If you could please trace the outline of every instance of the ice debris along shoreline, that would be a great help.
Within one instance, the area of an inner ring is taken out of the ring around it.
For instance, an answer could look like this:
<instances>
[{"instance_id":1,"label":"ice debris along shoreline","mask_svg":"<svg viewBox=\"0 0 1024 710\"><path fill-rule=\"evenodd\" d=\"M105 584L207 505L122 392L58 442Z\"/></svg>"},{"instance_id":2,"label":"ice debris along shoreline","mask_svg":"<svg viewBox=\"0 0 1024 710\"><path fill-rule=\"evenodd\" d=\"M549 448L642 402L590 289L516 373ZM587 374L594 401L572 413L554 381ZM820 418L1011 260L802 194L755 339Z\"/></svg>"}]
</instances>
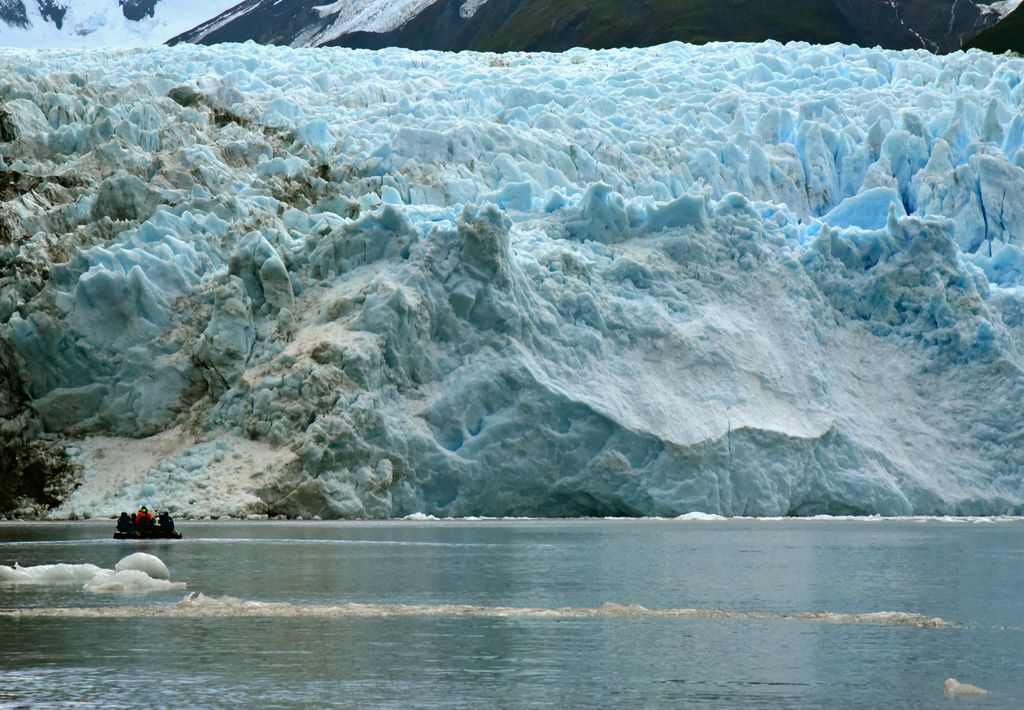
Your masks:
<instances>
[{"instance_id":1,"label":"ice debris along shoreline","mask_svg":"<svg viewBox=\"0 0 1024 710\"><path fill-rule=\"evenodd\" d=\"M1024 513L1021 242L1024 237L1024 59L973 52L950 55L770 43L508 55L301 50L248 45L82 53L0 52L0 148L5 174L0 209L0 346L4 349L2 435L16 442L59 442L84 472L84 483L52 515L107 515L145 502L184 515L258 514L321 517L607 516L885 514L996 515Z\"/></svg>"},{"instance_id":2,"label":"ice debris along shoreline","mask_svg":"<svg viewBox=\"0 0 1024 710\"><path fill-rule=\"evenodd\" d=\"M12 566L0 565L0 585L27 586L81 586L82 590L91 593L136 593L160 591L181 591L186 589L186 583L171 581L169 571L164 563L156 556L146 553L133 553L120 560L113 570L101 568L95 565L86 563L82 564L59 563L22 567L16 563Z\"/></svg>"}]
</instances>

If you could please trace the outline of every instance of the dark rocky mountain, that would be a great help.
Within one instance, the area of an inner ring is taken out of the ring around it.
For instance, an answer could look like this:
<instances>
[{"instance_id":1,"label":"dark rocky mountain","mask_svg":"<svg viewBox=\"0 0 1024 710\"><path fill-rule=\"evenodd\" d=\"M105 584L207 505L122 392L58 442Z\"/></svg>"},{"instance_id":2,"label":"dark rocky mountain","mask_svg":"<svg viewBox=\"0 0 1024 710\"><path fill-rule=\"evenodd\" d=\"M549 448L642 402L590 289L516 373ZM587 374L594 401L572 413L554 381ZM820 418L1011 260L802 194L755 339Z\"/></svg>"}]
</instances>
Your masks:
<instances>
[{"instance_id":1,"label":"dark rocky mountain","mask_svg":"<svg viewBox=\"0 0 1024 710\"><path fill-rule=\"evenodd\" d=\"M28 24L27 10L22 0L0 0L0 21L12 26L22 27L26 27Z\"/></svg>"},{"instance_id":2,"label":"dark rocky mountain","mask_svg":"<svg viewBox=\"0 0 1024 710\"><path fill-rule=\"evenodd\" d=\"M245 0L220 15L171 40L168 44L187 42L210 44L226 42L242 42L250 40L263 44L306 46L296 41L304 32L309 33L328 26L332 23L337 13L325 16L313 9L325 4L324 0L281 0L269 2L262 0Z\"/></svg>"},{"instance_id":3,"label":"dark rocky mountain","mask_svg":"<svg viewBox=\"0 0 1024 710\"><path fill-rule=\"evenodd\" d=\"M1024 3L1004 18L997 24L968 42L967 47L981 49L995 53L1002 53L1008 51L1024 54Z\"/></svg>"},{"instance_id":4,"label":"dark rocky mountain","mask_svg":"<svg viewBox=\"0 0 1024 710\"><path fill-rule=\"evenodd\" d=\"M119 0L124 15L127 20L138 21L146 17L153 17L155 12L155 7L159 0Z\"/></svg>"},{"instance_id":5,"label":"dark rocky mountain","mask_svg":"<svg viewBox=\"0 0 1024 710\"><path fill-rule=\"evenodd\" d=\"M651 45L673 40L701 43L712 41L802 40L817 43L840 42L899 49L924 48L940 53L959 49L963 43L994 24L1001 17L984 2L973 0L648 0L576 0L556 3L545 0L489 0L473 3L462 0L435 0L410 17L403 18L388 31L359 31L358 22L345 21L353 15L348 3L326 4L325 0L247 0L216 18L170 41L207 43L253 40L257 42L297 46L328 45L370 48L399 46L416 49L503 51L516 50L563 50L576 46L596 48ZM337 25L354 26L352 32L334 29Z\"/></svg>"},{"instance_id":6,"label":"dark rocky mountain","mask_svg":"<svg viewBox=\"0 0 1024 710\"><path fill-rule=\"evenodd\" d=\"M62 29L64 18L68 9L66 5L56 0L38 0L38 5L41 15L45 20L53 23L58 29Z\"/></svg>"}]
</instances>

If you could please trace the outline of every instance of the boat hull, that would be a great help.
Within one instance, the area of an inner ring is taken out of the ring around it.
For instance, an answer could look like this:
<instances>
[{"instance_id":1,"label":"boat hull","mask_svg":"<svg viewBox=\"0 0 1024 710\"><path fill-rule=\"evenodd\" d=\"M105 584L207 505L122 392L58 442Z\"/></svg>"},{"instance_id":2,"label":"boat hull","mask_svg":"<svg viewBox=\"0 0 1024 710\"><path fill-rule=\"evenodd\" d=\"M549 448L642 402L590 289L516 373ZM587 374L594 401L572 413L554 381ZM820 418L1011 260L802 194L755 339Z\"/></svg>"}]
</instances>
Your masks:
<instances>
[{"instance_id":1,"label":"boat hull","mask_svg":"<svg viewBox=\"0 0 1024 710\"><path fill-rule=\"evenodd\" d=\"M166 531L157 530L153 531L147 531L141 532L137 531L129 532L115 532L112 539L125 540L156 539L182 539L182 533L176 530L172 531Z\"/></svg>"}]
</instances>

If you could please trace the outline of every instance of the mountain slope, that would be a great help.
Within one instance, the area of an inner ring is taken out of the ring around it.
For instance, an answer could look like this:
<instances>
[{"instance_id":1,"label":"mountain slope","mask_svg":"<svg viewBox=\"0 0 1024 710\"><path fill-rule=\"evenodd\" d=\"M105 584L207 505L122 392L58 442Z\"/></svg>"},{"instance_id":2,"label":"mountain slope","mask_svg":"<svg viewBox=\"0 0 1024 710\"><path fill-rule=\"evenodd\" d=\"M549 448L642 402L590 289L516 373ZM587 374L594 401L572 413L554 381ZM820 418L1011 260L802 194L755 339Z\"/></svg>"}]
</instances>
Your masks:
<instances>
[{"instance_id":1,"label":"mountain slope","mask_svg":"<svg viewBox=\"0 0 1024 710\"><path fill-rule=\"evenodd\" d=\"M847 22L831 0L796 0L790 4L795 12L782 18L772 5L759 0L694 0L682 6L671 0L655 0L641 4L617 0L595 0L585 3L548 3L538 0L490 0L469 19L458 14L463 3L458 0L440 0L400 29L387 33L354 32L326 44L372 48L392 45L457 50L465 48L481 51L559 51L578 46L598 49L623 46L649 46L680 39L695 43L719 40L754 41L775 39L782 42L803 39L814 43L854 42L858 36L856 28Z\"/></svg>"},{"instance_id":2,"label":"mountain slope","mask_svg":"<svg viewBox=\"0 0 1024 710\"><path fill-rule=\"evenodd\" d=\"M798 17L781 19L770 3L759 0L691 0L681 9L679 1L661 0L639 4L616 0L592 0L588 2L551 3L528 0L489 0L468 17L463 10L466 0L438 0L426 3L412 17L398 16L386 23L377 23L373 32L356 22L356 16L316 11L323 3L300 0L277 2L251 0L226 22L215 20L173 40L209 43L253 39L259 42L303 46L319 44L368 48L399 46L416 49L503 51L514 50L561 50L576 46L598 48L657 44L679 38L699 43L716 39L756 40L774 38L781 40L798 39L819 42L852 42L858 35L856 29L847 22L831 0L797 0Z\"/></svg>"},{"instance_id":3,"label":"mountain slope","mask_svg":"<svg viewBox=\"0 0 1024 710\"><path fill-rule=\"evenodd\" d=\"M976 48L995 53L1002 53L1009 50L1024 55L1024 6L1020 6L996 25L977 36L967 44L967 48Z\"/></svg>"},{"instance_id":4,"label":"mountain slope","mask_svg":"<svg viewBox=\"0 0 1024 710\"><path fill-rule=\"evenodd\" d=\"M415 49L502 51L515 50L563 50L576 46L595 48L652 45L674 40L698 43L717 41L800 40L815 43L840 42L894 48L924 48L934 51L958 50L964 40L991 26L1014 1L994 4L955 0L649 0L640 4L623 0L572 0L555 4L541 0L407 0L403 2L343 0L326 5L320 0L249 0L225 14L174 39L171 43L244 41L301 46L331 45L370 48L397 46Z\"/></svg>"}]
</instances>

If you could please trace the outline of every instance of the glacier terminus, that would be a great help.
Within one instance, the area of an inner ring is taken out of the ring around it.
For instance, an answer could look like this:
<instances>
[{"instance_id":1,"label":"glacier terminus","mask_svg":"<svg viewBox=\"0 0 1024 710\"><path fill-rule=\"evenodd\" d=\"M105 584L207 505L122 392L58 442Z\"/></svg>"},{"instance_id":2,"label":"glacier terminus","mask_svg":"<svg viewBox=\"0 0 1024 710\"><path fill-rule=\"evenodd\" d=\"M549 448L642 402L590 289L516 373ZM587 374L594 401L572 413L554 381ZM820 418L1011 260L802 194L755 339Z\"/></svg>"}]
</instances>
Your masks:
<instances>
[{"instance_id":1,"label":"glacier terminus","mask_svg":"<svg viewBox=\"0 0 1024 710\"><path fill-rule=\"evenodd\" d=\"M536 54L497 54L260 47L252 44L47 53L0 49L0 443L63 461L82 483L50 515L101 517L147 503L182 515L391 516L609 516L882 514L995 515L1024 513L1024 59L972 51L949 54L770 42Z\"/></svg>"}]
</instances>

